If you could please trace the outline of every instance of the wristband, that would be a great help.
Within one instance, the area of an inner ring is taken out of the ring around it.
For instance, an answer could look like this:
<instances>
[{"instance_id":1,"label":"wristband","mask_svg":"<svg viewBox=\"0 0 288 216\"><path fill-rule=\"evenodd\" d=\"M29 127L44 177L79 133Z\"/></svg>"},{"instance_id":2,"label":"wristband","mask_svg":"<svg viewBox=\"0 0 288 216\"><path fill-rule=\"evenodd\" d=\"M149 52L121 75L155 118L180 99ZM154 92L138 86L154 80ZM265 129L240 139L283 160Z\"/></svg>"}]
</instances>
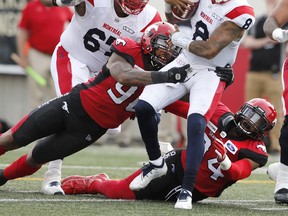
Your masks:
<instances>
[{"instance_id":1,"label":"wristband","mask_svg":"<svg viewBox=\"0 0 288 216\"><path fill-rule=\"evenodd\" d=\"M272 34L272 38L276 41L280 42L280 40L283 36L282 35L282 31L284 31L280 28L275 28L277 29L273 30Z\"/></svg>"},{"instance_id":2,"label":"wristband","mask_svg":"<svg viewBox=\"0 0 288 216\"><path fill-rule=\"evenodd\" d=\"M172 13L172 5L168 3L165 1L165 13Z\"/></svg>"},{"instance_id":3,"label":"wristband","mask_svg":"<svg viewBox=\"0 0 288 216\"><path fill-rule=\"evenodd\" d=\"M163 72L153 71L151 73L152 83L156 84L157 83L164 83L168 81L168 73L167 71Z\"/></svg>"},{"instance_id":4,"label":"wristband","mask_svg":"<svg viewBox=\"0 0 288 216\"><path fill-rule=\"evenodd\" d=\"M230 168L232 164L228 156L226 155L225 159L220 163L220 166L222 170L226 170L230 169Z\"/></svg>"},{"instance_id":5,"label":"wristband","mask_svg":"<svg viewBox=\"0 0 288 216\"><path fill-rule=\"evenodd\" d=\"M185 49L189 51L189 46L190 44L193 40L188 36L180 32L175 32L172 36L172 42L175 46L179 46L181 48Z\"/></svg>"}]
</instances>

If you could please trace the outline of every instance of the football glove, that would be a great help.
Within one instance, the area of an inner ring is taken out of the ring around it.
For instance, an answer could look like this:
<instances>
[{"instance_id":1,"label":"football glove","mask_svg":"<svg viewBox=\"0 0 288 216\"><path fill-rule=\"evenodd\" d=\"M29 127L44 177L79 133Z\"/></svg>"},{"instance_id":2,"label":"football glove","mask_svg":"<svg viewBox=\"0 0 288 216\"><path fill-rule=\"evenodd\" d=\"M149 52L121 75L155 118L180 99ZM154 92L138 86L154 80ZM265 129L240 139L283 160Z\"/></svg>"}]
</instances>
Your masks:
<instances>
[{"instance_id":1,"label":"football glove","mask_svg":"<svg viewBox=\"0 0 288 216\"><path fill-rule=\"evenodd\" d=\"M168 82L176 83L179 82L184 82L185 79L187 75L187 71L190 67L190 65L188 64L185 65L179 68L175 67L172 68L167 71L168 73Z\"/></svg>"},{"instance_id":2,"label":"football glove","mask_svg":"<svg viewBox=\"0 0 288 216\"><path fill-rule=\"evenodd\" d=\"M212 146L213 144L215 148L215 152L217 156L217 160L220 165L221 169L224 170L228 170L231 166L232 164L229 158L226 154L226 150L224 145L222 141L223 140L217 139L219 138L214 137L212 142Z\"/></svg>"},{"instance_id":3,"label":"football glove","mask_svg":"<svg viewBox=\"0 0 288 216\"><path fill-rule=\"evenodd\" d=\"M161 72L155 71L151 72L151 76L153 84L154 83L173 83L184 82L185 79L189 70L190 70L190 66L191 65L187 64L181 67L174 67L170 69L167 71L159 71Z\"/></svg>"},{"instance_id":4,"label":"football glove","mask_svg":"<svg viewBox=\"0 0 288 216\"><path fill-rule=\"evenodd\" d=\"M226 83L226 85L225 89L234 82L234 72L230 64L226 64L225 67L216 67L215 69L215 73L216 73L219 78L220 76L220 80Z\"/></svg>"}]
</instances>

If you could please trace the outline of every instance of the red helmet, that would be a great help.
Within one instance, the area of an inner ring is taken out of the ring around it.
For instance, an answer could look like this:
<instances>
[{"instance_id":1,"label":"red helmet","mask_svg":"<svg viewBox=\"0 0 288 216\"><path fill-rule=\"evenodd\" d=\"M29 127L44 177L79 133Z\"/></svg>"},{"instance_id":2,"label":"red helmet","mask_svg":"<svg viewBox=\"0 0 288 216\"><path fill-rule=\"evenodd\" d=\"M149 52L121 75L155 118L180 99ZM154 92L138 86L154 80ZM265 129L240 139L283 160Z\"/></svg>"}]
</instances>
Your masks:
<instances>
[{"instance_id":1,"label":"red helmet","mask_svg":"<svg viewBox=\"0 0 288 216\"><path fill-rule=\"evenodd\" d=\"M144 54L149 54L151 57L151 62L153 66L156 70L161 68L175 59L180 53L182 49L179 47L172 44L171 41L172 34L176 31L173 25L167 22L158 22L153 24L148 27L147 28L144 33L141 40L142 47ZM164 51L168 54L169 53L167 58L161 58L161 56L157 56L155 52L158 48ZM165 61L162 60L165 59Z\"/></svg>"},{"instance_id":2,"label":"red helmet","mask_svg":"<svg viewBox=\"0 0 288 216\"><path fill-rule=\"evenodd\" d=\"M149 1L150 0L117 0L115 1L119 4L125 14L130 15L128 14L137 15L142 11Z\"/></svg>"},{"instance_id":3,"label":"red helmet","mask_svg":"<svg viewBox=\"0 0 288 216\"><path fill-rule=\"evenodd\" d=\"M258 140L263 139L264 136L268 134L268 133L275 125L277 121L277 114L276 110L272 104L266 100L261 98L254 98L244 104L241 108L236 114L237 133L238 132L247 136L250 138Z\"/></svg>"}]
</instances>

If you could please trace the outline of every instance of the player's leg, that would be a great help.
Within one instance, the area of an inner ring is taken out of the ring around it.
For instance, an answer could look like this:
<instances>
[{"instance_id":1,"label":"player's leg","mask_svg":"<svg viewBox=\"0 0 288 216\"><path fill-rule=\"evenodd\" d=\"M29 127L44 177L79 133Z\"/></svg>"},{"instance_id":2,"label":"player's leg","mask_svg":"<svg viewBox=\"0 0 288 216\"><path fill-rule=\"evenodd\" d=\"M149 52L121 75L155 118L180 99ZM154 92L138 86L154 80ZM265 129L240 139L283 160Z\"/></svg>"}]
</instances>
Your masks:
<instances>
[{"instance_id":1,"label":"player's leg","mask_svg":"<svg viewBox=\"0 0 288 216\"><path fill-rule=\"evenodd\" d=\"M55 99L44 105L38 108L33 111L0 137L0 151L3 155L5 152L25 146L34 141L39 139L61 131L65 128L64 121L64 117L61 112L63 112L61 108L63 99L67 98L65 97ZM37 161L32 158L30 154L21 157L10 165L4 169L1 175L0 180L3 185L8 180L33 174L35 172L40 168L43 163Z\"/></svg>"},{"instance_id":2,"label":"player's leg","mask_svg":"<svg viewBox=\"0 0 288 216\"><path fill-rule=\"evenodd\" d=\"M288 72L287 68L288 64L288 59L286 59L283 65L282 72L283 98L283 111L285 116L284 123L281 129L279 141L281 149L279 171L277 177L277 181L276 183L274 193L275 191L274 198L276 202L276 203L281 204L283 203L288 204L288 117L287 113L288 105Z\"/></svg>"},{"instance_id":3,"label":"player's leg","mask_svg":"<svg viewBox=\"0 0 288 216\"><path fill-rule=\"evenodd\" d=\"M187 127L186 168L184 175L182 186L182 190L180 193L174 208L188 209L192 209L192 194L198 171L203 157L204 151L204 135L205 129L207 122L211 117L215 110L223 92L225 87L225 85L217 76L214 71L206 69L207 70L193 71L194 76L184 84L188 89L190 86L190 94L189 103L190 103L187 120ZM209 85L207 84L209 79Z\"/></svg>"},{"instance_id":4,"label":"player's leg","mask_svg":"<svg viewBox=\"0 0 288 216\"><path fill-rule=\"evenodd\" d=\"M56 92L58 96L62 95L70 91L73 87L79 83L87 81L91 75L87 66L71 56L60 44L58 44L53 54L51 62L51 72L53 79ZM48 169L45 174L43 179L41 191L45 194L52 195L64 195L64 192L61 187L61 171L63 160L61 159L57 159L59 160L51 161L48 166Z\"/></svg>"},{"instance_id":5,"label":"player's leg","mask_svg":"<svg viewBox=\"0 0 288 216\"><path fill-rule=\"evenodd\" d=\"M138 190L147 186L150 181L163 175L167 172L167 166L162 156L161 155L158 138L158 129L159 117L157 114L158 111L182 97L188 91L183 85L179 84L168 86L165 84L156 84L152 85L146 86L137 103L135 107L136 114L141 135L143 141L144 141L149 160L149 164L144 168L142 173L138 176L131 182L130 187L133 190Z\"/></svg>"},{"instance_id":6,"label":"player's leg","mask_svg":"<svg viewBox=\"0 0 288 216\"><path fill-rule=\"evenodd\" d=\"M130 183L142 170L138 170L126 178L117 180L112 179L110 180L108 175L104 173L99 174L92 176L69 176L62 180L62 185L61 185L66 194L95 194L99 193L111 199L136 199L134 192L128 187Z\"/></svg>"}]
</instances>

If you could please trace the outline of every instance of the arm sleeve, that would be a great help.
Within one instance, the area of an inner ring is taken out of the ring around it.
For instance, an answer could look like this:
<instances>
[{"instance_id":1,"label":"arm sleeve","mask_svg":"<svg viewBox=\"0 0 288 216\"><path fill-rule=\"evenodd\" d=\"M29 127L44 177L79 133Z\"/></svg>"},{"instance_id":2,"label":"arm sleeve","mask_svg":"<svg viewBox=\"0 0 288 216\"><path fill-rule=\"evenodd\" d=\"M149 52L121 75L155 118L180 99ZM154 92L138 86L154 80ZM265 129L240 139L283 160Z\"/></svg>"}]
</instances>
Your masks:
<instances>
[{"instance_id":1,"label":"arm sleeve","mask_svg":"<svg viewBox=\"0 0 288 216\"><path fill-rule=\"evenodd\" d=\"M250 163L247 159L244 159L237 161L233 163L232 164L230 168L231 169L225 170L221 170L222 174L225 175L226 178L232 181L235 181L247 178L248 177L249 177L252 171L252 168Z\"/></svg>"}]
</instances>

